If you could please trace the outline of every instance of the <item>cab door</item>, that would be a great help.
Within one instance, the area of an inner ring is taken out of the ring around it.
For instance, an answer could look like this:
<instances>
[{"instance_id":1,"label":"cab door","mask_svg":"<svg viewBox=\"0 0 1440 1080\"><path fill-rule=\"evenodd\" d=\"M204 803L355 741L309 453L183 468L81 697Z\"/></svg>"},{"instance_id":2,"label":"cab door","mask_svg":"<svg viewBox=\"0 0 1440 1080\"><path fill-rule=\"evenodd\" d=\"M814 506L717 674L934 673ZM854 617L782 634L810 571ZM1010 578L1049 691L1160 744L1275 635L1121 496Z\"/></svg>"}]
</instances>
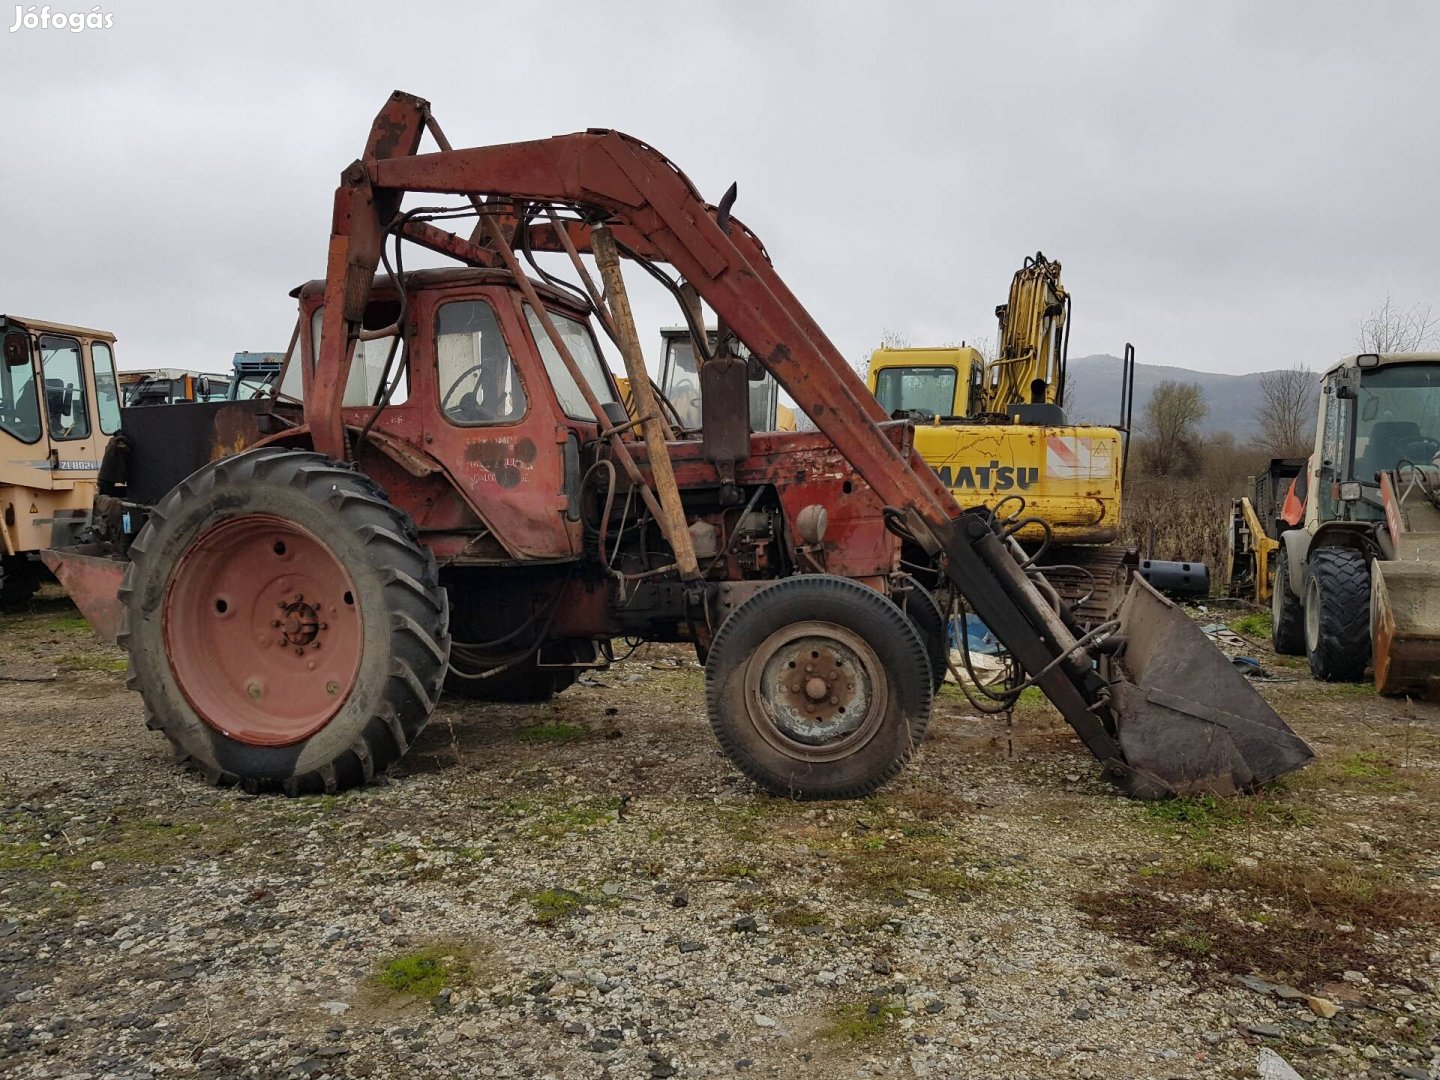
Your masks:
<instances>
[{"instance_id":1,"label":"cab door","mask_svg":"<svg viewBox=\"0 0 1440 1080\"><path fill-rule=\"evenodd\" d=\"M37 339L41 377L40 399L46 434L44 449L49 461L50 487L54 490L72 489L76 479L93 479L98 471L104 440L100 432L86 371L88 364L84 347L78 338L63 334L41 333Z\"/></svg>"},{"instance_id":2,"label":"cab door","mask_svg":"<svg viewBox=\"0 0 1440 1080\"><path fill-rule=\"evenodd\" d=\"M507 550L517 557L536 560L559 560L579 557L584 539L578 511L578 457L567 452L569 430L559 414L541 362L524 329L510 289L500 287L417 293L415 300L416 335L413 392L426 402L421 412L426 450L445 465Z\"/></svg>"}]
</instances>

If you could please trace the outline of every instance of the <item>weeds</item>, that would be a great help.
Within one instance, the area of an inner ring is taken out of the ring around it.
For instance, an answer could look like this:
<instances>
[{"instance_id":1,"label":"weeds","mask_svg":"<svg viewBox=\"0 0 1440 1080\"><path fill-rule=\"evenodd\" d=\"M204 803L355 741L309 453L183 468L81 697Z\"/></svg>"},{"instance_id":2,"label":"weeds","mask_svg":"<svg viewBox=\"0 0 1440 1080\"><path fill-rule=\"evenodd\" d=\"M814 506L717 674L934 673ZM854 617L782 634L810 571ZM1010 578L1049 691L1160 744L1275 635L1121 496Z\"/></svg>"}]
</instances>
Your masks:
<instances>
[{"instance_id":1,"label":"weeds","mask_svg":"<svg viewBox=\"0 0 1440 1080\"><path fill-rule=\"evenodd\" d=\"M1084 891L1077 896L1077 905L1095 927L1195 963L1198 977L1251 972L1279 981L1318 982L1351 968L1382 967L1396 958L1386 953L1378 933L1393 941L1398 932L1409 928L1426 940L1440 924L1440 898L1404 886L1382 867L1362 867L1339 859L1309 867L1273 863L1252 866L1198 860L1176 869L1135 875L1120 889Z\"/></svg>"},{"instance_id":2,"label":"weeds","mask_svg":"<svg viewBox=\"0 0 1440 1080\"><path fill-rule=\"evenodd\" d=\"M568 889L552 888L543 890L529 890L516 893L514 897L531 903L534 913L532 919L536 924L548 926L567 918L579 910L586 903L583 894Z\"/></svg>"},{"instance_id":3,"label":"weeds","mask_svg":"<svg viewBox=\"0 0 1440 1080\"><path fill-rule=\"evenodd\" d=\"M1268 642L1271 638L1273 628L1271 612L1267 611L1258 611L1246 615L1231 623L1231 629L1238 633L1254 639Z\"/></svg>"},{"instance_id":4,"label":"weeds","mask_svg":"<svg viewBox=\"0 0 1440 1080\"><path fill-rule=\"evenodd\" d=\"M1285 800L1275 790L1242 797L1224 797L1211 795L1178 797L1144 804L1142 814L1148 822L1169 828L1179 827L1191 833L1203 835L1239 827L1281 828L1308 824L1313 819L1310 811Z\"/></svg>"},{"instance_id":5,"label":"weeds","mask_svg":"<svg viewBox=\"0 0 1440 1080\"><path fill-rule=\"evenodd\" d=\"M397 994L430 999L447 987L462 985L468 980L470 972L469 960L464 950L454 946L439 945L415 952L404 954L386 961L375 975L376 984Z\"/></svg>"},{"instance_id":6,"label":"weeds","mask_svg":"<svg viewBox=\"0 0 1440 1080\"><path fill-rule=\"evenodd\" d=\"M843 1005L836 1011L833 1021L821 1032L825 1037L840 1040L859 1043L874 1041L886 1033L887 1029L905 1014L902 1005L884 998L873 998L865 1001L854 1002Z\"/></svg>"}]
</instances>

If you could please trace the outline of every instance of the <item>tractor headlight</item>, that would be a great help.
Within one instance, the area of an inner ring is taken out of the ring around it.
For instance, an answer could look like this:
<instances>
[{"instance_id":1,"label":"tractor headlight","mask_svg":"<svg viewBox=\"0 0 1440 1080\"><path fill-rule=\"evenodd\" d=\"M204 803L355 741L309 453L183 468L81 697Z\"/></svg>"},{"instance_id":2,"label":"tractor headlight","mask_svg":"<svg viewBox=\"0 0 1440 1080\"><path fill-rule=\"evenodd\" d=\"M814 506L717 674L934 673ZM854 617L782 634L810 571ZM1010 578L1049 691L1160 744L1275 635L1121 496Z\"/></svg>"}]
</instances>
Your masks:
<instances>
[{"instance_id":1,"label":"tractor headlight","mask_svg":"<svg viewBox=\"0 0 1440 1080\"><path fill-rule=\"evenodd\" d=\"M1359 501L1362 497L1362 484L1357 481L1349 481L1347 482L1341 482L1339 486L1339 500L1344 502Z\"/></svg>"}]
</instances>

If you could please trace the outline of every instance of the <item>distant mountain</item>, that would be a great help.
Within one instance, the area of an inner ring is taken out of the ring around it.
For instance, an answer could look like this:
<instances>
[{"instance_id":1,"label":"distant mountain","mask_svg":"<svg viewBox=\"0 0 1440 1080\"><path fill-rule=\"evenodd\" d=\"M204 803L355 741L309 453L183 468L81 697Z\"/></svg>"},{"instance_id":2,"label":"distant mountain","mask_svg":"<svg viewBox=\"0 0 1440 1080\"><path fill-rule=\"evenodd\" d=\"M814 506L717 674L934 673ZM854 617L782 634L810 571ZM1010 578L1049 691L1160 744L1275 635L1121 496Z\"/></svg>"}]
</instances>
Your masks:
<instances>
[{"instance_id":1,"label":"distant mountain","mask_svg":"<svg viewBox=\"0 0 1440 1080\"><path fill-rule=\"evenodd\" d=\"M1260 398L1260 385L1264 372L1231 375L1136 363L1134 421L1138 425L1145 405L1156 386L1167 380L1198 384L1208 407L1202 433L1229 431L1240 437L1256 434L1255 414ZM1072 421L1111 425L1118 422L1123 362L1121 358L1106 354L1069 358L1067 380L1071 385L1069 417Z\"/></svg>"}]
</instances>

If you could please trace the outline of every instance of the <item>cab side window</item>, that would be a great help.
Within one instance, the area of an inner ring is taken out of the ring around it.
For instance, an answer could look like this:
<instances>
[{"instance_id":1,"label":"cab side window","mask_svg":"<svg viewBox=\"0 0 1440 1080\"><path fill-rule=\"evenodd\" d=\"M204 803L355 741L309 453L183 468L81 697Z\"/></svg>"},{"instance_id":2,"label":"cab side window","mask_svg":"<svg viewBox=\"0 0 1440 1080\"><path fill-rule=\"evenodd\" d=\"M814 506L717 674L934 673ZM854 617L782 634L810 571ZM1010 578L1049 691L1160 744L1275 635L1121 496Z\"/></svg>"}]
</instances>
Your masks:
<instances>
[{"instance_id":1,"label":"cab side window","mask_svg":"<svg viewBox=\"0 0 1440 1080\"><path fill-rule=\"evenodd\" d=\"M94 341L91 345L91 356L92 376L95 388L99 425L103 434L113 434L118 431L121 423L120 404L112 352L108 344Z\"/></svg>"},{"instance_id":2,"label":"cab side window","mask_svg":"<svg viewBox=\"0 0 1440 1080\"><path fill-rule=\"evenodd\" d=\"M516 370L493 308L481 299L448 302L439 308L435 335L438 388L441 407L449 421L461 426L514 422L525 415L527 404L524 388Z\"/></svg>"}]
</instances>

